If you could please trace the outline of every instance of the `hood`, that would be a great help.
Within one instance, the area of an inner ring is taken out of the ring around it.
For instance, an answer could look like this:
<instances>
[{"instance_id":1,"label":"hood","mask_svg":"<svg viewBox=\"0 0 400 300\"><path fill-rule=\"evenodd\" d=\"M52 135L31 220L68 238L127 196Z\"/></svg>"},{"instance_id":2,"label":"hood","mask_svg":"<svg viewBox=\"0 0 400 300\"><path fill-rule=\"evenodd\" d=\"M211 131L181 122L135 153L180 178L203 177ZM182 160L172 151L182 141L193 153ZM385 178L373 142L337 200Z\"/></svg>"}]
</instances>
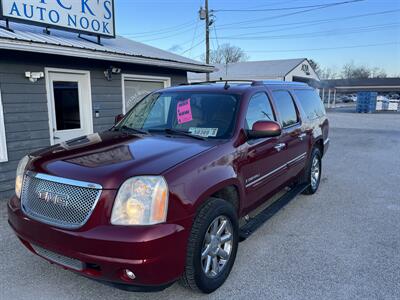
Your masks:
<instances>
[{"instance_id":1,"label":"hood","mask_svg":"<svg viewBox=\"0 0 400 300\"><path fill-rule=\"evenodd\" d=\"M208 141L197 140L185 137L157 135L140 136L108 131L103 133L85 136L32 153L33 161L29 168L32 171L60 177L94 183L102 185L103 189L117 189L128 178L140 175L159 175L170 168L198 154L211 148L215 143Z\"/></svg>"}]
</instances>

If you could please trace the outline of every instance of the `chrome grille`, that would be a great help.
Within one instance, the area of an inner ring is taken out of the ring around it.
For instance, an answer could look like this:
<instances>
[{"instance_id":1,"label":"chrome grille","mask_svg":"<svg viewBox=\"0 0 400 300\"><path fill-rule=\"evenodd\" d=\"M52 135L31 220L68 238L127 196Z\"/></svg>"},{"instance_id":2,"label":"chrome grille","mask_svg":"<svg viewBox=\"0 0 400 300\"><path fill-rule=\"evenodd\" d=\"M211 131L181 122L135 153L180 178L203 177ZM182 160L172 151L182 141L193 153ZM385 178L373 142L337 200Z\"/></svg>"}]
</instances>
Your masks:
<instances>
[{"instance_id":1,"label":"chrome grille","mask_svg":"<svg viewBox=\"0 0 400 300\"><path fill-rule=\"evenodd\" d=\"M68 257L62 255L48 250L35 245L31 244L32 248L34 249L37 254L51 261L70 268L75 270L82 271L84 268L84 263L76 259Z\"/></svg>"},{"instance_id":2,"label":"chrome grille","mask_svg":"<svg viewBox=\"0 0 400 300\"><path fill-rule=\"evenodd\" d=\"M40 174L27 173L24 180L21 197L22 207L24 213L33 219L55 226L69 229L78 228L84 225L89 218L100 196L101 191L101 187L98 185L76 181Z\"/></svg>"}]
</instances>

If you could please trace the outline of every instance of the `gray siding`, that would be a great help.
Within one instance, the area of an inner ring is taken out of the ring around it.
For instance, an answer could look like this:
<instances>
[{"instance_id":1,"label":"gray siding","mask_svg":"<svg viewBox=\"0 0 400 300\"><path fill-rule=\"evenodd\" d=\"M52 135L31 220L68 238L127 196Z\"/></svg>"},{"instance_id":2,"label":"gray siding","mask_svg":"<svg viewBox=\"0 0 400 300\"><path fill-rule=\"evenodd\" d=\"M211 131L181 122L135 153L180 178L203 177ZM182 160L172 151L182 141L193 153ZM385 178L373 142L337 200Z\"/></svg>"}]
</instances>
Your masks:
<instances>
[{"instance_id":1,"label":"gray siding","mask_svg":"<svg viewBox=\"0 0 400 300\"><path fill-rule=\"evenodd\" d=\"M49 122L47 104L46 81L42 79L35 83L31 83L25 76L25 71L44 72L45 67L55 68L76 69L90 71L91 79L92 101L93 110L98 110L101 116L97 119L93 113L94 132L105 131L113 125L115 115L122 113L122 88L121 75L113 75L112 81L107 81L104 76L104 71L111 65L121 68L123 74L149 75L170 77L173 86L188 81L185 71L115 63L81 59L77 59L45 55L28 54L20 52L12 52L0 50L0 87L2 95L8 156L8 162L0 163L0 200L8 197L13 193L15 173L18 162L23 156L33 151L50 145Z\"/></svg>"}]
</instances>

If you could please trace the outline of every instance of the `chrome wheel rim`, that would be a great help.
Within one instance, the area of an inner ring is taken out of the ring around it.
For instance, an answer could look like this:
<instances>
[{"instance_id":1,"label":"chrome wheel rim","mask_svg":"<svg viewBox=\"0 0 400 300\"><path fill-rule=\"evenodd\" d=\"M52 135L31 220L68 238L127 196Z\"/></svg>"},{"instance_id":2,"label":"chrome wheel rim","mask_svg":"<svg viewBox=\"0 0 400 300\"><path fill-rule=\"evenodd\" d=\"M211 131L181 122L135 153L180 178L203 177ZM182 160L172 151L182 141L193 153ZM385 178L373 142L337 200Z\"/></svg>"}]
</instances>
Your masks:
<instances>
[{"instance_id":1,"label":"chrome wheel rim","mask_svg":"<svg viewBox=\"0 0 400 300\"><path fill-rule=\"evenodd\" d=\"M317 188L320 176L320 164L318 156L314 156L312 163L311 170L311 186L314 190L315 189Z\"/></svg>"},{"instance_id":2,"label":"chrome wheel rim","mask_svg":"<svg viewBox=\"0 0 400 300\"><path fill-rule=\"evenodd\" d=\"M230 258L232 252L233 238L233 227L231 222L226 216L219 216L212 221L206 232L203 242L201 254L201 263L204 274L208 277L213 278L217 276L222 272Z\"/></svg>"}]
</instances>

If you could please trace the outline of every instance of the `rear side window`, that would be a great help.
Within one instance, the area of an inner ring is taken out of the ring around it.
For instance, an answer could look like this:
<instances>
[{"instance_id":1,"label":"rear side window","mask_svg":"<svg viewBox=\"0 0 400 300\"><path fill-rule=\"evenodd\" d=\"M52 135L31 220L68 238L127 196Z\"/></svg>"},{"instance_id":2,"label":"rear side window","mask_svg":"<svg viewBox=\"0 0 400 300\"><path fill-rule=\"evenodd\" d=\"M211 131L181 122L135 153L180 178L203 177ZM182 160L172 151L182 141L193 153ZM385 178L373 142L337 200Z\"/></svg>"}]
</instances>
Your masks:
<instances>
[{"instance_id":1,"label":"rear side window","mask_svg":"<svg viewBox=\"0 0 400 300\"><path fill-rule=\"evenodd\" d=\"M324 116L325 114L325 109L323 104L320 98L316 92L317 91L311 90L295 90L294 92L308 118L309 119L313 119Z\"/></svg>"},{"instance_id":2,"label":"rear side window","mask_svg":"<svg viewBox=\"0 0 400 300\"><path fill-rule=\"evenodd\" d=\"M273 94L275 101L277 109L281 118L282 126L283 127L288 127L293 125L299 122L298 116L292 96L290 95L288 91L274 91Z\"/></svg>"},{"instance_id":3,"label":"rear side window","mask_svg":"<svg viewBox=\"0 0 400 300\"><path fill-rule=\"evenodd\" d=\"M274 121L276 120L272 109L270 101L266 93L261 92L254 95L250 100L246 117L246 129L251 129L254 123L258 121Z\"/></svg>"}]
</instances>

